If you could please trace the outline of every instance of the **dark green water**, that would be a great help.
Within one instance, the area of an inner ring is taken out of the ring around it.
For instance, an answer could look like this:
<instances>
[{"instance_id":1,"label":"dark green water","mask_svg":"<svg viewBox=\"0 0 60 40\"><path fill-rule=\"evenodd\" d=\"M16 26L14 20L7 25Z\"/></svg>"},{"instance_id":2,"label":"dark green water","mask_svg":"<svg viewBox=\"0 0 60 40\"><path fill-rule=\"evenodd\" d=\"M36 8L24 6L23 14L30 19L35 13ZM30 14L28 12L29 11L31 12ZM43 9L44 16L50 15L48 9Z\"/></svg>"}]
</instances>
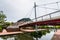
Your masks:
<instances>
[{"instance_id":1,"label":"dark green water","mask_svg":"<svg viewBox=\"0 0 60 40\"><path fill-rule=\"evenodd\" d=\"M26 32L22 34L11 35L7 36L0 36L0 40L51 40L51 38L52 38L54 34L54 30L46 30L42 31L39 31L36 33L37 32L27 33Z\"/></svg>"}]
</instances>

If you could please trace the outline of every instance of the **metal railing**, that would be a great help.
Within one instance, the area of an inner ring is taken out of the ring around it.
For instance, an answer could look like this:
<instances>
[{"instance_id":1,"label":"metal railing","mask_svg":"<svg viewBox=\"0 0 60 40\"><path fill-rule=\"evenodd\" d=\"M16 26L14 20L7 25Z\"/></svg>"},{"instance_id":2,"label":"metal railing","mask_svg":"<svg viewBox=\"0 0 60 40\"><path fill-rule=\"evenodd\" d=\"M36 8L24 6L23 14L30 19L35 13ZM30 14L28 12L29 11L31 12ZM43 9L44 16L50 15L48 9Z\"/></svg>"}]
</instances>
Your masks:
<instances>
[{"instance_id":1,"label":"metal railing","mask_svg":"<svg viewBox=\"0 0 60 40\"><path fill-rule=\"evenodd\" d=\"M54 12L41 16L36 18L37 19L41 18L42 22L44 20L43 17L48 16L49 16L50 20L53 18L52 15L53 14L55 14L59 12L60 12L60 11L60 10ZM33 19L31 20L35 20L35 18ZM60 13L58 15L59 17L60 15L59 16Z\"/></svg>"}]
</instances>

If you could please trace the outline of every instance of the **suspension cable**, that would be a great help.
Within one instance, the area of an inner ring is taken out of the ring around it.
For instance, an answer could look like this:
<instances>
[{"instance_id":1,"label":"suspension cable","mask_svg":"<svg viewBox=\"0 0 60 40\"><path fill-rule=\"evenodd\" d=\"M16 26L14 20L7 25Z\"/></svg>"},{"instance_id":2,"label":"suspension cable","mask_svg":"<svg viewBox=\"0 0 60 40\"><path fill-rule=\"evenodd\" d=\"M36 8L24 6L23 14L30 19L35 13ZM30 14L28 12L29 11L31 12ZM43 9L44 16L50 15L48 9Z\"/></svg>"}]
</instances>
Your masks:
<instances>
[{"instance_id":1,"label":"suspension cable","mask_svg":"<svg viewBox=\"0 0 60 40\"><path fill-rule=\"evenodd\" d=\"M41 6L53 4L60 3L60 1L56 2L55 2L44 4L39 5L37 6Z\"/></svg>"},{"instance_id":2,"label":"suspension cable","mask_svg":"<svg viewBox=\"0 0 60 40\"><path fill-rule=\"evenodd\" d=\"M57 1L56 3L59 10L59 5Z\"/></svg>"},{"instance_id":3,"label":"suspension cable","mask_svg":"<svg viewBox=\"0 0 60 40\"><path fill-rule=\"evenodd\" d=\"M31 8L27 14L26 14L24 18L27 17L32 10L34 8Z\"/></svg>"},{"instance_id":4,"label":"suspension cable","mask_svg":"<svg viewBox=\"0 0 60 40\"><path fill-rule=\"evenodd\" d=\"M33 7L30 12L30 16L29 14L28 18L31 17L33 9Z\"/></svg>"},{"instance_id":5,"label":"suspension cable","mask_svg":"<svg viewBox=\"0 0 60 40\"><path fill-rule=\"evenodd\" d=\"M55 8L43 7L41 6L40 8L43 8L55 10L60 10Z\"/></svg>"}]
</instances>

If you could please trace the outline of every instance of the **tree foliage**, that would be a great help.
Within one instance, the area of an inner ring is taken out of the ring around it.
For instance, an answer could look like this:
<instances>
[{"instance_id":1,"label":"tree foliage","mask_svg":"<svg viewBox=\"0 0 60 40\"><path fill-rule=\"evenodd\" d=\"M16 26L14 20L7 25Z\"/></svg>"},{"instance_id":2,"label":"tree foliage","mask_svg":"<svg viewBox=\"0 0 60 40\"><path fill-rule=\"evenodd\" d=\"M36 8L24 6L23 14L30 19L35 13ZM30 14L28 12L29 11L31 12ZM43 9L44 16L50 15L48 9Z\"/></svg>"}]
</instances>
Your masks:
<instances>
[{"instance_id":1,"label":"tree foliage","mask_svg":"<svg viewBox=\"0 0 60 40\"><path fill-rule=\"evenodd\" d=\"M2 11L0 11L0 20L4 20L6 17L6 15L2 13L4 12Z\"/></svg>"},{"instance_id":2,"label":"tree foliage","mask_svg":"<svg viewBox=\"0 0 60 40\"><path fill-rule=\"evenodd\" d=\"M29 18L23 18L19 20L18 21L18 22L22 21L27 22L27 21L31 21L31 19Z\"/></svg>"},{"instance_id":3,"label":"tree foliage","mask_svg":"<svg viewBox=\"0 0 60 40\"><path fill-rule=\"evenodd\" d=\"M0 11L0 29L1 29L10 25L10 23L8 22L6 22L5 17L6 19L6 15L2 12L4 11Z\"/></svg>"}]
</instances>

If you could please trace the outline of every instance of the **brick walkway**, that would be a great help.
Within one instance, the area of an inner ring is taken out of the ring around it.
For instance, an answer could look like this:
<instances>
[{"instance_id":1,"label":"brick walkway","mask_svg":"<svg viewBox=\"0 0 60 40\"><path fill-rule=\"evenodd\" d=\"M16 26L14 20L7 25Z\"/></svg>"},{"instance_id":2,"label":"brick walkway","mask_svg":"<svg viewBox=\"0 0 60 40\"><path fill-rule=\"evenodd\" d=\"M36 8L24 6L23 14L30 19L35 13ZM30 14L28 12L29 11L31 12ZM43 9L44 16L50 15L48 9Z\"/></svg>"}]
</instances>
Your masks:
<instances>
[{"instance_id":1,"label":"brick walkway","mask_svg":"<svg viewBox=\"0 0 60 40\"><path fill-rule=\"evenodd\" d=\"M57 33L56 31L53 37L52 40L60 40L60 29L58 31L57 29Z\"/></svg>"}]
</instances>

